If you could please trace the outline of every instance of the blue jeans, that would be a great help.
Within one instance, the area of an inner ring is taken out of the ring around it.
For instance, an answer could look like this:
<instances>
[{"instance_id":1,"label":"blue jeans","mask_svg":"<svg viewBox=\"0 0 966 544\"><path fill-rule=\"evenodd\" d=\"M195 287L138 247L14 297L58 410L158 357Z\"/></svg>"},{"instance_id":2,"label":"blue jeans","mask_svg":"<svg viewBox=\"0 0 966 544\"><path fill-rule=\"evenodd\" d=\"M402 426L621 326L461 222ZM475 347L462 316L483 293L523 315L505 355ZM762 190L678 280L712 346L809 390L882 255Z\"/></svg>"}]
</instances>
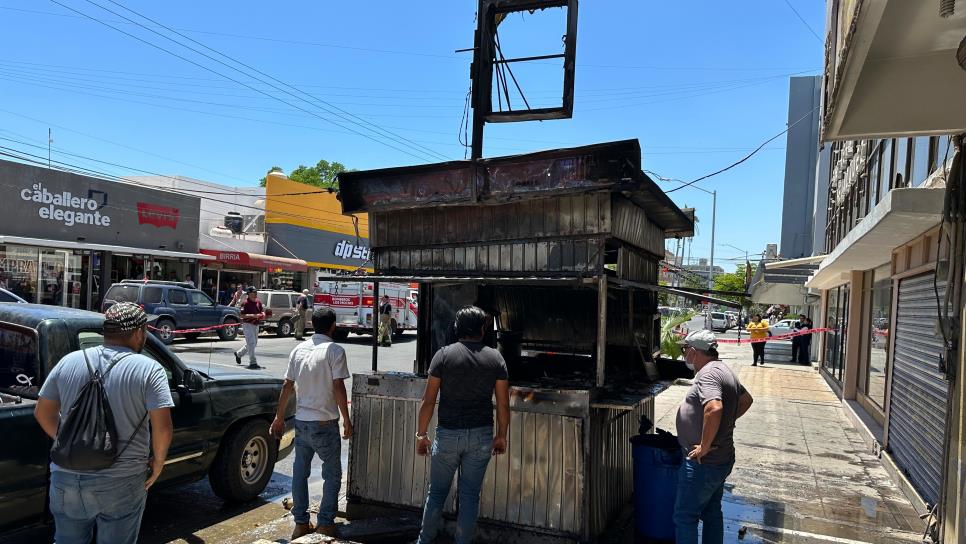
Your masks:
<instances>
[{"instance_id":1,"label":"blue jeans","mask_svg":"<svg viewBox=\"0 0 966 544\"><path fill-rule=\"evenodd\" d=\"M309 522L308 508L309 504L308 483L313 457L317 454L322 461L323 494L317 520L318 525L332 525L336 516L342 476L341 455L341 437L338 423L322 425L317 421L305 421L295 420L296 437L295 442L295 456L292 487L293 503L292 514L296 523L303 524Z\"/></svg>"},{"instance_id":2,"label":"blue jeans","mask_svg":"<svg viewBox=\"0 0 966 544\"><path fill-rule=\"evenodd\" d=\"M449 429L437 427L432 449L430 484L423 515L422 528L417 544L433 544L441 526L443 508L455 474L459 470L457 489L458 497L458 508L455 544L469 544L474 538L482 484L492 452L494 434L491 426L467 429Z\"/></svg>"},{"instance_id":3,"label":"blue jeans","mask_svg":"<svg viewBox=\"0 0 966 544\"><path fill-rule=\"evenodd\" d=\"M147 464L145 472L127 477L112 477L93 474L76 474L59 471L52 471L50 485L50 509L55 521L55 543L60 544L89 544L97 527L97 544L133 544L137 542L142 515L144 511L147 493L144 487L147 477Z\"/></svg>"},{"instance_id":4,"label":"blue jeans","mask_svg":"<svg viewBox=\"0 0 966 544\"><path fill-rule=\"evenodd\" d=\"M674 516L677 544L697 544L698 524L699 520L703 522L702 544L721 544L723 539L724 526L721 505L725 481L732 470L734 463L719 465L700 464L685 457L679 472L677 493Z\"/></svg>"}]
</instances>

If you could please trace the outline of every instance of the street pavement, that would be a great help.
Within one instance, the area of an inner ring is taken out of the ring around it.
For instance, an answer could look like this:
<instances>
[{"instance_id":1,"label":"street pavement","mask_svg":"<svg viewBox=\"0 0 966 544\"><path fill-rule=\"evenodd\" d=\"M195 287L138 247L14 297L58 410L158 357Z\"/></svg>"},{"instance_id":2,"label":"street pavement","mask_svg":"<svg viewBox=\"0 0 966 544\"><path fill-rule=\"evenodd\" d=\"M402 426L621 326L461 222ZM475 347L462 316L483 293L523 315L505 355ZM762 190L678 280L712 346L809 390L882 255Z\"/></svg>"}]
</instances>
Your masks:
<instances>
[{"instance_id":1,"label":"street pavement","mask_svg":"<svg viewBox=\"0 0 966 544\"><path fill-rule=\"evenodd\" d=\"M207 542L247 544L259 538L275 539L291 533L291 518L281 507L282 498L291 497L291 482L294 453L276 464L274 473L265 491L255 500L242 504L228 504L213 494L206 478L196 483L150 492L138 542L145 544L177 543L196 544ZM178 339L170 347L183 361L238 369L233 352L244 344L243 338L229 342L220 341L216 337L194 340ZM254 371L281 378L285 376L290 351L299 343L291 337L283 338L265 333L260 336L256 351L258 363L265 369ZM391 348L379 348L379 370L412 372L415 356L416 336L411 331L396 339ZM341 343L345 349L351 374L371 371L372 336L353 336ZM29 544L52 541L52 531L49 526L0 536L0 544ZM316 460L310 481L310 497L315 504L321 497L320 461ZM344 442L342 454L344 473L347 473L348 442ZM346 385L351 398L351 378ZM246 357L242 366L249 364Z\"/></svg>"}]
</instances>

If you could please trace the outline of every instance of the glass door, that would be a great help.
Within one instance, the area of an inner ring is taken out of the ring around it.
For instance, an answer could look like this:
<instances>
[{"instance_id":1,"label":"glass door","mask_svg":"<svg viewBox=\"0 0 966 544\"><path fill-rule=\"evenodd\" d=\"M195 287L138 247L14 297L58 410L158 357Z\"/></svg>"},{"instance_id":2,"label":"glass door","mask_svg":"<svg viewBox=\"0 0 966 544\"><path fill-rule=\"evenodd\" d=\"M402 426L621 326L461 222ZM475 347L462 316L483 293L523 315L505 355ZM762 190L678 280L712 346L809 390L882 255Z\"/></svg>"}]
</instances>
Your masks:
<instances>
[{"instance_id":1,"label":"glass door","mask_svg":"<svg viewBox=\"0 0 966 544\"><path fill-rule=\"evenodd\" d=\"M68 252L63 250L40 249L40 263L38 280L39 302L43 304L62 306L66 304L68 287L67 282L67 268Z\"/></svg>"}]
</instances>

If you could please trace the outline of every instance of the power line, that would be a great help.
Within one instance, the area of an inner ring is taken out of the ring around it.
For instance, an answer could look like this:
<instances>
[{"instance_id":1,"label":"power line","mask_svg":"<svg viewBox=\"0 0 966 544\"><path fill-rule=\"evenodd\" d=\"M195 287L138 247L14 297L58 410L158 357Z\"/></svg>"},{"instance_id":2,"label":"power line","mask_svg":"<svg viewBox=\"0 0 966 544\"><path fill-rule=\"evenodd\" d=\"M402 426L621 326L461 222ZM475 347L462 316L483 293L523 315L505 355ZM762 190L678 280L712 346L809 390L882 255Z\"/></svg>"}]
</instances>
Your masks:
<instances>
[{"instance_id":1,"label":"power line","mask_svg":"<svg viewBox=\"0 0 966 544\"><path fill-rule=\"evenodd\" d=\"M208 50L273 81L277 81L283 86L326 106L330 107L371 127L367 130L374 130L383 133L385 137L396 140L400 139L444 160L450 160L448 157L429 148L398 135L313 95L308 93L235 58L181 33L114 0L107 1L133 14ZM245 73L238 69L185 45L146 26L132 21L139 26L146 29L179 45L202 55L240 73ZM116 15L128 20L126 17L100 5L92 0L84 0L89 3ZM350 123L359 125L359 123L323 107L322 109L339 117ZM270 83L266 83L272 88L285 92ZM295 98L300 98L292 93L286 93ZM249 74L244 74L257 80Z\"/></svg>"},{"instance_id":2,"label":"power line","mask_svg":"<svg viewBox=\"0 0 966 544\"><path fill-rule=\"evenodd\" d=\"M322 116L312 111L308 110L232 77L221 73L213 69L147 40L116 27L97 18L70 7L57 0L49 0L52 2L102 25L191 64L264 95L269 96L295 109L299 110L358 135L418 159L425 160L425 158L364 133L349 128L331 119ZM231 67L225 63L214 59L224 65ZM248 74L244 74L253 79L257 79ZM242 73L238 68L232 68ZM182 44L182 47L190 48ZM210 56L201 54L210 58Z\"/></svg>"},{"instance_id":3,"label":"power line","mask_svg":"<svg viewBox=\"0 0 966 544\"><path fill-rule=\"evenodd\" d=\"M753 151L741 159L733 163L726 167L686 183L676 188L664 192L671 193L692 185L705 179L718 175L735 167L746 161L753 156L768 144L786 133L792 128L805 119L811 116L818 108L817 106L811 110L779 133L766 140Z\"/></svg>"},{"instance_id":4,"label":"power line","mask_svg":"<svg viewBox=\"0 0 966 544\"><path fill-rule=\"evenodd\" d=\"M95 177L128 185L140 186L129 179L105 172L61 161L53 160L55 168L72 173ZM278 211L269 212L266 208L247 205L229 201L206 197L207 200L237 207L259 211L266 214L270 213L281 216L333 224L354 225L353 221L348 217L344 220L326 219ZM0 155L8 156L46 167L47 163L45 157L7 146L0 146L0 150L4 150L8 152L0 151ZM173 188L165 188L166 191L183 196L199 198L193 194L181 192ZM294 206L319 211L314 208L290 204ZM18 157L8 151L22 155ZM158 174L153 174L163 177L168 177ZM25 145L34 145L17 142ZM325 212L332 214L336 212Z\"/></svg>"},{"instance_id":5,"label":"power line","mask_svg":"<svg viewBox=\"0 0 966 544\"><path fill-rule=\"evenodd\" d=\"M811 26L802 16L796 9L789 0L784 0L786 4L796 16L817 40L824 45L824 41L819 35Z\"/></svg>"}]
</instances>

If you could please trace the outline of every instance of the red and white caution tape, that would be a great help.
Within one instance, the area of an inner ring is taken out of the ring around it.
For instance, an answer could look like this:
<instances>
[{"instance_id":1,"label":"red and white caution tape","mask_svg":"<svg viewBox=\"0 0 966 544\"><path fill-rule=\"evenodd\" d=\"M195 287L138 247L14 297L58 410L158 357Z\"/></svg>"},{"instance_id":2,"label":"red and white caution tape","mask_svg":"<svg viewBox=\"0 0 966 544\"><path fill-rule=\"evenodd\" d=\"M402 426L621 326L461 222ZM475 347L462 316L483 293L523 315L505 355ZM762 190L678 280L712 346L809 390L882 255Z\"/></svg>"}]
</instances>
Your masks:
<instances>
[{"instance_id":1,"label":"red and white caution tape","mask_svg":"<svg viewBox=\"0 0 966 544\"><path fill-rule=\"evenodd\" d=\"M775 335L764 338L758 339L717 339L717 343L735 344L758 343L766 342L774 340L784 340L796 337L809 335L815 333L836 332L838 329L828 328L814 328L796 332L792 332L779 335Z\"/></svg>"},{"instance_id":2,"label":"red and white caution tape","mask_svg":"<svg viewBox=\"0 0 966 544\"><path fill-rule=\"evenodd\" d=\"M227 323L223 324L199 328L183 329L168 331L173 334L183 334L207 332L230 327L238 327L240 323ZM154 331L161 332L161 329L148 324L148 329Z\"/></svg>"}]
</instances>

